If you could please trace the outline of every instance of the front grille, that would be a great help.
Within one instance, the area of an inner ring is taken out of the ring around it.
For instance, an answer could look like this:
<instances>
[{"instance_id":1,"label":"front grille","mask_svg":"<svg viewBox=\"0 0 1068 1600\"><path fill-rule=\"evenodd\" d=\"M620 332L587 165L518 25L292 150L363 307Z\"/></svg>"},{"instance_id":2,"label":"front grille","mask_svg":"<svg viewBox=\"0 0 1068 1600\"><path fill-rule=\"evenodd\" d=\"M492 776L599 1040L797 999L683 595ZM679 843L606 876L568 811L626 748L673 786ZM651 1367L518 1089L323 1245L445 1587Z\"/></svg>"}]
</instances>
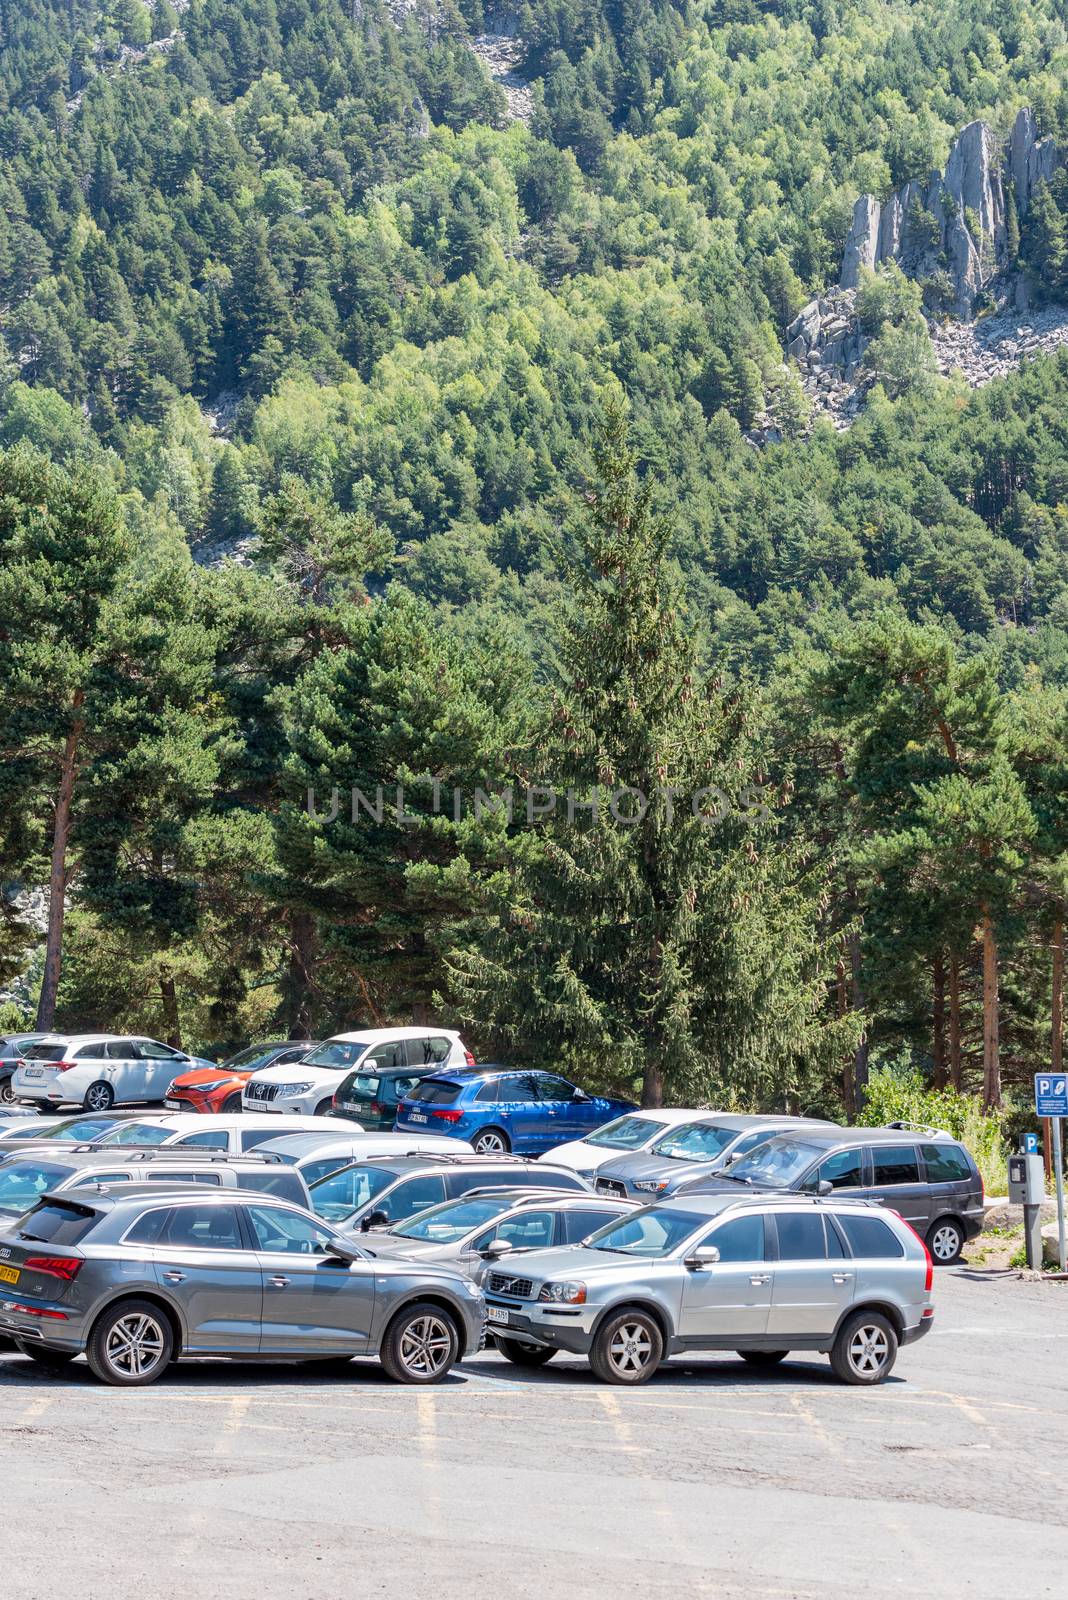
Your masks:
<instances>
[{"instance_id":1,"label":"front grille","mask_svg":"<svg viewBox=\"0 0 1068 1600\"><path fill-rule=\"evenodd\" d=\"M487 1285L492 1293L499 1294L522 1300L528 1300L533 1298L533 1281L528 1278L513 1277L507 1274L493 1273L488 1276Z\"/></svg>"},{"instance_id":2,"label":"front grille","mask_svg":"<svg viewBox=\"0 0 1068 1600\"><path fill-rule=\"evenodd\" d=\"M271 1083L249 1083L246 1092L246 1098L260 1102L268 1102L275 1100L278 1090L278 1085Z\"/></svg>"},{"instance_id":3,"label":"front grille","mask_svg":"<svg viewBox=\"0 0 1068 1600\"><path fill-rule=\"evenodd\" d=\"M597 1193L614 1197L627 1198L627 1192L625 1184L618 1180L597 1177L595 1181L595 1189Z\"/></svg>"}]
</instances>

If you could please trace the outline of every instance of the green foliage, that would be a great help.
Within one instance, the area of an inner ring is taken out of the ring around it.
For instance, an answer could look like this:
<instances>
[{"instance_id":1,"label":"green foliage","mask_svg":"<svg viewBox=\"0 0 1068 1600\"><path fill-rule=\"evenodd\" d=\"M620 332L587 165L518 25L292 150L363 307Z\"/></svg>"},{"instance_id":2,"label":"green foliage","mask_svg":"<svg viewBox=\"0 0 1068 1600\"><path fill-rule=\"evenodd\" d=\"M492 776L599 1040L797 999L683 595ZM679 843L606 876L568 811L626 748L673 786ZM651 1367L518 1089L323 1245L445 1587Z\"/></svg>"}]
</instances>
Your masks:
<instances>
[{"instance_id":1,"label":"green foliage","mask_svg":"<svg viewBox=\"0 0 1068 1600\"><path fill-rule=\"evenodd\" d=\"M961 1140L975 1159L988 1194L997 1194L1004 1191L1008 1150L1004 1120L1001 1115L983 1112L974 1096L949 1089L935 1090L926 1085L920 1072L909 1066L906 1059L872 1069L865 1104L859 1120L863 1125L877 1127L892 1121L903 1120L942 1130Z\"/></svg>"}]
</instances>

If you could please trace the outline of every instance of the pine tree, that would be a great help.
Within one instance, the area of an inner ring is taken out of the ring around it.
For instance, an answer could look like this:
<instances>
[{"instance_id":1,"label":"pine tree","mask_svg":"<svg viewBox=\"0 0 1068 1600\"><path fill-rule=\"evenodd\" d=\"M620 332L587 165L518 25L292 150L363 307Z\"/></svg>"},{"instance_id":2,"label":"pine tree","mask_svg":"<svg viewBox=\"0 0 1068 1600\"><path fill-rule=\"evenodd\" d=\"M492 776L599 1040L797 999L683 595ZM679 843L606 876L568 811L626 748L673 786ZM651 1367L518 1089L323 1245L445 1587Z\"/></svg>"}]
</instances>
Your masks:
<instances>
[{"instance_id":1,"label":"pine tree","mask_svg":"<svg viewBox=\"0 0 1068 1600\"><path fill-rule=\"evenodd\" d=\"M639 485L622 412L613 408L595 459L596 475L566 574L577 598L557 648L561 673L528 758L527 776L558 797L542 833L524 840L516 868L505 879L480 946L458 954L449 967L461 1019L490 1024L492 1041L548 1059L605 1064L604 1077L639 1085L643 1105L659 1105L669 1093L778 1103L812 1085L837 1045L838 1024L820 1026L819 1014L831 962L816 933L811 883L754 796L762 768L755 709L750 696L701 671L669 562L670 527L651 513L649 485Z\"/></svg>"}]
</instances>

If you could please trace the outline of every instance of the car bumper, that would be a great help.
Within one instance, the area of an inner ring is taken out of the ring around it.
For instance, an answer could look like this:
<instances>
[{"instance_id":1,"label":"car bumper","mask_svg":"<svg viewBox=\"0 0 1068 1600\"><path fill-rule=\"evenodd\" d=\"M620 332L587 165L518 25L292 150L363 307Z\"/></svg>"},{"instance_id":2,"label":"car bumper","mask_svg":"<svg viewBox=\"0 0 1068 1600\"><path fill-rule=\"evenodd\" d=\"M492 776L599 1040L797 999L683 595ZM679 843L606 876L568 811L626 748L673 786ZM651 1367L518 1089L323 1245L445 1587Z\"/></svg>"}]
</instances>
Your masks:
<instances>
[{"instance_id":1,"label":"car bumper","mask_svg":"<svg viewBox=\"0 0 1068 1600\"><path fill-rule=\"evenodd\" d=\"M977 1210L971 1209L962 1212L961 1217L967 1239L971 1240L983 1231L985 1219L984 1207Z\"/></svg>"},{"instance_id":2,"label":"car bumper","mask_svg":"<svg viewBox=\"0 0 1068 1600\"><path fill-rule=\"evenodd\" d=\"M5 1287L0 1293L0 1336L35 1344L43 1344L66 1351L81 1352L87 1343L87 1328L83 1314L59 1303L36 1299L19 1299L16 1289Z\"/></svg>"},{"instance_id":3,"label":"car bumper","mask_svg":"<svg viewBox=\"0 0 1068 1600\"><path fill-rule=\"evenodd\" d=\"M919 1323L904 1328L899 1340L900 1345L911 1344L926 1336L930 1331L934 1322L934 1315L932 1311L932 1314L921 1319Z\"/></svg>"},{"instance_id":4,"label":"car bumper","mask_svg":"<svg viewBox=\"0 0 1068 1600\"><path fill-rule=\"evenodd\" d=\"M487 1334L531 1341L576 1354L588 1354L600 1308L592 1306L583 1308L529 1304L518 1306L487 1295ZM492 1309L507 1311L508 1321L504 1323L488 1318Z\"/></svg>"},{"instance_id":5,"label":"car bumper","mask_svg":"<svg viewBox=\"0 0 1068 1600\"><path fill-rule=\"evenodd\" d=\"M71 1094L64 1095L58 1084L35 1084L19 1083L13 1079L12 1091L17 1099L39 1103L57 1104L81 1104L81 1097Z\"/></svg>"}]
</instances>

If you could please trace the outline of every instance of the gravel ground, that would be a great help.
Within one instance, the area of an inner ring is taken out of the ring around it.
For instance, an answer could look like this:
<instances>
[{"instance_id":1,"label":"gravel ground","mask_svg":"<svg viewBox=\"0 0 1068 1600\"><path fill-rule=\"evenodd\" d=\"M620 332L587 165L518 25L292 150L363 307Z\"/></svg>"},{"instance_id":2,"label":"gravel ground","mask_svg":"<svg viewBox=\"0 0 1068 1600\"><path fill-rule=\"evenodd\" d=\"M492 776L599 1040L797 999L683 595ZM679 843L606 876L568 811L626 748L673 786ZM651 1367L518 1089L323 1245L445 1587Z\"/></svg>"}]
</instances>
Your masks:
<instances>
[{"instance_id":1,"label":"gravel ground","mask_svg":"<svg viewBox=\"0 0 1068 1600\"><path fill-rule=\"evenodd\" d=\"M50 1600L58 1585L92 1600L130 1589L149 1600L210 1596L335 1600L344 1594L491 1597L512 1600L564 1587L570 1597L844 1600L858 1595L943 1597L1063 1594L1068 1548L1062 1490L1068 1471L1068 1287L967 1267L939 1273L937 1326L926 1340L902 1352L893 1379L870 1393L837 1385L823 1359L804 1356L768 1376L730 1357L675 1361L646 1388L631 1392L597 1385L584 1364L567 1358L529 1376L490 1353L466 1364L443 1386L423 1393L393 1386L370 1364L339 1377L294 1367L204 1363L179 1367L155 1388L125 1393L98 1387L82 1363L54 1378L15 1354L0 1356L0 1469L5 1483L3 1593L8 1600Z\"/></svg>"}]
</instances>

